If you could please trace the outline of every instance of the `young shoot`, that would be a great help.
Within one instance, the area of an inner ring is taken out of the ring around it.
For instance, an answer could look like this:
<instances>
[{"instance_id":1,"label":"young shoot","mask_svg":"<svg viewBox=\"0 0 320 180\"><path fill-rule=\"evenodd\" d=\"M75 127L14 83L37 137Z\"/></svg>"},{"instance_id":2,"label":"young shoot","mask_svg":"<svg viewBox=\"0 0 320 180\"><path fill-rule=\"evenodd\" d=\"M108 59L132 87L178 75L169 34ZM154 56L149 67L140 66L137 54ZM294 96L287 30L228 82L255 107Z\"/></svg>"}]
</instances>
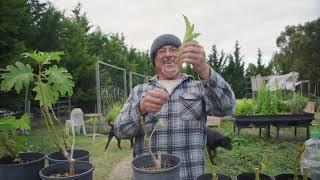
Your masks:
<instances>
[{"instance_id":1,"label":"young shoot","mask_svg":"<svg viewBox=\"0 0 320 180\"><path fill-rule=\"evenodd\" d=\"M182 46L187 43L192 41L196 40L196 38L201 34L199 33L195 33L194 30L194 24L191 24L187 17L184 15L183 14L184 21L185 19L185 24L186 28L185 33L182 44ZM180 52L182 51L179 51L176 61L177 64L182 64L180 57Z\"/></svg>"}]
</instances>

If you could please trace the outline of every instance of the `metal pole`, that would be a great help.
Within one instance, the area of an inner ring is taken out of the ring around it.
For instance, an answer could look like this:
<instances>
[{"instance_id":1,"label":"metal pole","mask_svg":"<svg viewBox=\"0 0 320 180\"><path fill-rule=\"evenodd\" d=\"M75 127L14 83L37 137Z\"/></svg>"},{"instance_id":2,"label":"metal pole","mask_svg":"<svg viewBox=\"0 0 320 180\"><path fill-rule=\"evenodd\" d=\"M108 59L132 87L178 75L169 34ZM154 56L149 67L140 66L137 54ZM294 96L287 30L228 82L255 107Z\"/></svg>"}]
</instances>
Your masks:
<instances>
[{"instance_id":1,"label":"metal pole","mask_svg":"<svg viewBox=\"0 0 320 180\"><path fill-rule=\"evenodd\" d=\"M96 88L97 104L97 111L100 115L101 113L101 99L100 86L99 67L99 60L96 64Z\"/></svg>"},{"instance_id":2,"label":"metal pole","mask_svg":"<svg viewBox=\"0 0 320 180\"><path fill-rule=\"evenodd\" d=\"M130 70L129 75L129 83L130 93L132 90L132 72Z\"/></svg>"},{"instance_id":3,"label":"metal pole","mask_svg":"<svg viewBox=\"0 0 320 180\"><path fill-rule=\"evenodd\" d=\"M124 78L123 76L124 80L124 87L125 95L124 93L126 99L128 97L127 94L127 88L126 75L126 71L124 68Z\"/></svg>"}]
</instances>

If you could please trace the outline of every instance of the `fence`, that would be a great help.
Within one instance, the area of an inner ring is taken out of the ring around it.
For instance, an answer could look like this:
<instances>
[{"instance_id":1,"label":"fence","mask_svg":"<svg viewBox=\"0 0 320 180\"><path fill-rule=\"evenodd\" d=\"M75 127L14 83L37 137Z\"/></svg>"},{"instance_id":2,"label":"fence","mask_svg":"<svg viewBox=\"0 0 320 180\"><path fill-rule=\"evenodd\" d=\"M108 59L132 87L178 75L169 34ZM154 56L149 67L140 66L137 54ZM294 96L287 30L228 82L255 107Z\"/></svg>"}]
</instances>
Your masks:
<instances>
[{"instance_id":1,"label":"fence","mask_svg":"<svg viewBox=\"0 0 320 180\"><path fill-rule=\"evenodd\" d=\"M133 88L135 86L145 81L148 77L141 74L135 72L131 72L127 73L126 69L121 68L104 62L98 61L96 64L96 85L97 107L97 113L102 114L106 114L108 110L114 102L121 102L125 101L128 95ZM97 125L98 129L97 128L98 132L105 132L106 123L101 120Z\"/></svg>"}]
</instances>

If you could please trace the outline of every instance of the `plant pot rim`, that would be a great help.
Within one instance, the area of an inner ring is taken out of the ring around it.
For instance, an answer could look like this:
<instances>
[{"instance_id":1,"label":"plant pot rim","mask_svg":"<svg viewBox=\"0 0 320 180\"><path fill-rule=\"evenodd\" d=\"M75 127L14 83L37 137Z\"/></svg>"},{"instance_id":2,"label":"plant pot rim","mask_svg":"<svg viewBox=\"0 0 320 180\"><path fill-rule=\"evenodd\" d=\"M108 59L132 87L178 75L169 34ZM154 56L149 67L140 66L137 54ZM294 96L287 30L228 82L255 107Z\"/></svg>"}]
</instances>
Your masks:
<instances>
[{"instance_id":1,"label":"plant pot rim","mask_svg":"<svg viewBox=\"0 0 320 180\"><path fill-rule=\"evenodd\" d=\"M22 152L24 153L19 153L19 155L22 154L36 154L41 155L41 158L39 158L35 160L30 161L25 163L15 164L0 164L0 168L7 168L16 167L25 166L37 163L43 160L45 160L46 156L44 153L38 152Z\"/></svg>"},{"instance_id":2,"label":"plant pot rim","mask_svg":"<svg viewBox=\"0 0 320 180\"><path fill-rule=\"evenodd\" d=\"M162 155L171 156L178 159L179 160L179 164L178 162L175 166L169 168L157 170L149 170L143 169L136 167L133 165L133 161L137 160L138 159L145 158L143 157L150 156L151 158L151 155L147 154L143 155L142 155L135 158L134 159L131 163L131 167L136 171L138 172L142 172L146 174L150 174L159 173L159 172L163 173L174 170L175 169L180 166L181 162L181 160L178 156L171 154L160 154ZM157 155L157 153L153 154L156 155Z\"/></svg>"},{"instance_id":3,"label":"plant pot rim","mask_svg":"<svg viewBox=\"0 0 320 180\"><path fill-rule=\"evenodd\" d=\"M56 154L60 154L64 155L59 151L56 151L52 152L47 155L47 159L50 161L60 162L64 162L68 160L66 159L55 159L50 157L51 155ZM79 152L83 152L88 153L87 155L79 158L75 159L77 161L81 161L81 159L83 159L87 157L90 157L91 155L89 151L82 149L74 149L74 152L78 151ZM69 151L71 150L66 150Z\"/></svg>"},{"instance_id":4,"label":"plant pot rim","mask_svg":"<svg viewBox=\"0 0 320 180\"><path fill-rule=\"evenodd\" d=\"M76 160L75 165L78 164L90 164L91 166L92 167L88 170L82 173L73 175L74 176L62 177L56 177L52 178L48 177L51 175L47 176L42 173L45 169L50 167L51 168L55 166L57 166L61 164L70 164L67 162L59 162L48 166L43 168L39 171L39 175L40 177L44 177L50 180L51 179L55 180L58 179L73 178L77 178L83 176L84 174L92 172L94 169L94 167L92 163L84 161L77 161Z\"/></svg>"}]
</instances>

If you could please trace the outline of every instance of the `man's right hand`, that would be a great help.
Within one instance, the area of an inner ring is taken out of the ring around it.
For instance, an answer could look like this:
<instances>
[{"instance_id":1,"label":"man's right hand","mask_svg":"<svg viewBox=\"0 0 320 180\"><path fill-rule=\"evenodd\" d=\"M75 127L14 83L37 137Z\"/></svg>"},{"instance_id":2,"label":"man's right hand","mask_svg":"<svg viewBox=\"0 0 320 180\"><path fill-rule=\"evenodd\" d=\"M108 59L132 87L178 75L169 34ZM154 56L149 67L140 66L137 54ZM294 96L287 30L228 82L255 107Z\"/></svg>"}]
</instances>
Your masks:
<instances>
[{"instance_id":1,"label":"man's right hand","mask_svg":"<svg viewBox=\"0 0 320 180\"><path fill-rule=\"evenodd\" d=\"M146 94L140 101L139 106L141 114L144 115L151 112L159 112L164 104L168 101L169 95L167 92L161 89L151 89L153 90L149 90Z\"/></svg>"}]
</instances>

